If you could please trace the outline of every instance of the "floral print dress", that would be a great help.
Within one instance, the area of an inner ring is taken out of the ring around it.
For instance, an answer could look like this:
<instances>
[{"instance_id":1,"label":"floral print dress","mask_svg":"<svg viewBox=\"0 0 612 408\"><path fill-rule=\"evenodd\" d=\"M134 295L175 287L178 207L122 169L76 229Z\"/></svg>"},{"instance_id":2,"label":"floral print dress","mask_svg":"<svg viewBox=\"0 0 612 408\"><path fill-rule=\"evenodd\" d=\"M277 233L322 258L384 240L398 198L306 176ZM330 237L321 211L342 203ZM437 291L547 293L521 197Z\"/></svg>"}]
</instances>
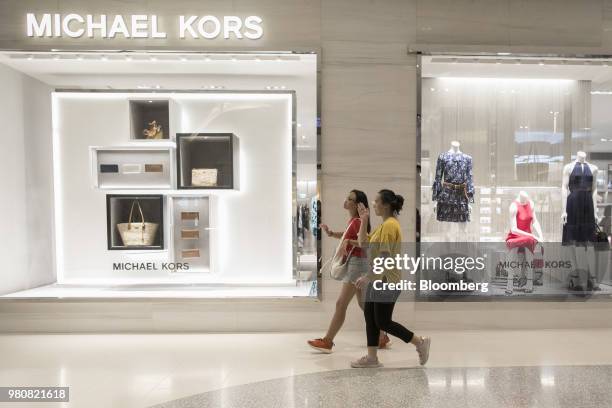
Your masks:
<instances>
[{"instance_id":1,"label":"floral print dress","mask_svg":"<svg viewBox=\"0 0 612 408\"><path fill-rule=\"evenodd\" d=\"M472 163L472 157L463 153L444 152L440 154L437 160L435 179L432 189L432 200L437 202L437 220L445 222L466 222L470 221L470 217L469 202L474 202L474 193ZM455 186L450 186L444 183L451 183Z\"/></svg>"}]
</instances>

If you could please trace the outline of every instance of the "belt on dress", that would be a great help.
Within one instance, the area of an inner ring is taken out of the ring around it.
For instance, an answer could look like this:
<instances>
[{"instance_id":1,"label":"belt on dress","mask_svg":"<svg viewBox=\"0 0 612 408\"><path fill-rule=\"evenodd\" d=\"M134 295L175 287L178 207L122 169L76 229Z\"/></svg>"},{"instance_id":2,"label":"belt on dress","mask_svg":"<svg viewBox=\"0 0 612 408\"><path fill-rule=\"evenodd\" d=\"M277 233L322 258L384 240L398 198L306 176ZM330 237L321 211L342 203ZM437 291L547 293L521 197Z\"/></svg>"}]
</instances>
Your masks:
<instances>
[{"instance_id":1,"label":"belt on dress","mask_svg":"<svg viewBox=\"0 0 612 408\"><path fill-rule=\"evenodd\" d=\"M461 183L459 184L443 181L444 186L456 191L463 191L465 197L468 198L467 193L467 184L465 183Z\"/></svg>"}]
</instances>

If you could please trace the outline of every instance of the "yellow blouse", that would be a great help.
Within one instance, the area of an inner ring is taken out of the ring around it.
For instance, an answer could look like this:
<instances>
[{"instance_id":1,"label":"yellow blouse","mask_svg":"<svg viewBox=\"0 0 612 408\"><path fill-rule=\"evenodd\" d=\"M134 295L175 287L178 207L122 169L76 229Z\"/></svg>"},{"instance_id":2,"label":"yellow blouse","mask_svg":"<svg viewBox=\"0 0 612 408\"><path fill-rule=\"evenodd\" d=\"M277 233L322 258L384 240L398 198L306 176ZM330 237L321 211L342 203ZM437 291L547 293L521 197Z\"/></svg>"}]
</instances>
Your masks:
<instances>
[{"instance_id":1,"label":"yellow blouse","mask_svg":"<svg viewBox=\"0 0 612 408\"><path fill-rule=\"evenodd\" d=\"M401 251L402 234L400 225L398 221L395 217L389 217L372 232L368 235L369 243L370 259L374 259L384 254L385 257L389 256L395 258ZM393 282L398 283L401 279L401 272L396 268L391 269L387 269L381 274L377 274L371 273L369 277L373 280L381 280L386 277L387 282Z\"/></svg>"}]
</instances>

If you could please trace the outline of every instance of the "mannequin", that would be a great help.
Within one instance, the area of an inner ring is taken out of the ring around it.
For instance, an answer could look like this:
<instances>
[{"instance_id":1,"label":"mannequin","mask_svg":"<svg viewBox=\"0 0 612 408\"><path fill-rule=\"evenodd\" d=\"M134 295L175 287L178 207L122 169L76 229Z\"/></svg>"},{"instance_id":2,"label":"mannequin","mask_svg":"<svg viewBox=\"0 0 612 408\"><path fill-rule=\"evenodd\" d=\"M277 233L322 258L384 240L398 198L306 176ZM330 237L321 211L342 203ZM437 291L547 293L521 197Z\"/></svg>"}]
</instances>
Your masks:
<instances>
[{"instance_id":1,"label":"mannequin","mask_svg":"<svg viewBox=\"0 0 612 408\"><path fill-rule=\"evenodd\" d=\"M472 158L460 150L460 141L452 141L449 150L438 157L436 169L436 175L433 187L432 201L437 201L434 212L438 221L451 223L446 232L445 237L447 242L458 242L467 240L467 224L471 210L469 203L473 201L474 188L472 178Z\"/></svg>"},{"instance_id":2,"label":"mannequin","mask_svg":"<svg viewBox=\"0 0 612 408\"><path fill-rule=\"evenodd\" d=\"M522 258L525 257L524 262L527 263L526 270L525 292L529 293L533 292L533 270L531 266L535 247L538 242L543 242L543 236L541 227L534 210L534 204L525 191L520 191L516 199L511 203L509 208L510 220L510 231L506 239L507 246L510 251L510 261L523 262ZM508 271L506 294L513 294L513 285L514 275L523 269L520 267L513 267L511 266Z\"/></svg>"},{"instance_id":3,"label":"mannequin","mask_svg":"<svg viewBox=\"0 0 612 408\"><path fill-rule=\"evenodd\" d=\"M597 208L597 178L598 168L586 161L586 153L578 150L575 161L564 166L561 192L562 202L563 246L571 246L571 253L578 277L577 281L570 280L570 286L577 290L585 290L592 275L591 271L595 271L595 257L593 245L587 245L592 242L596 224L598 223Z\"/></svg>"}]
</instances>

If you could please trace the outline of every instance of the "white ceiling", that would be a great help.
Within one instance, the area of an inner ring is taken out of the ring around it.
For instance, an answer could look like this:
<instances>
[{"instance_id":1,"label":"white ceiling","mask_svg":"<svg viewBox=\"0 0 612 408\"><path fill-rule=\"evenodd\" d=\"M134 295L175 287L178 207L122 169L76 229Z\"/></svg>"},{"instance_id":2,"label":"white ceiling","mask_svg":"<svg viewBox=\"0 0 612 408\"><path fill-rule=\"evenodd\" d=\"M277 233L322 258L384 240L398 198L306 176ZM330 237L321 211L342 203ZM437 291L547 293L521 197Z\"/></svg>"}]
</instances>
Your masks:
<instances>
[{"instance_id":1,"label":"white ceiling","mask_svg":"<svg viewBox=\"0 0 612 408\"><path fill-rule=\"evenodd\" d=\"M119 90L149 90L153 91L176 90L295 90L297 96L298 150L316 149L317 87L317 56L313 54L270 53L252 54L213 54L191 53L99 52L5 52L0 54L0 63L33 77L55 88Z\"/></svg>"},{"instance_id":2,"label":"white ceiling","mask_svg":"<svg viewBox=\"0 0 612 408\"><path fill-rule=\"evenodd\" d=\"M588 80L592 81L592 90L612 90L612 61L604 59L537 58L497 57L463 57L441 56L425 56L422 60L422 73L424 77L470 77L493 78L518 78Z\"/></svg>"}]
</instances>

